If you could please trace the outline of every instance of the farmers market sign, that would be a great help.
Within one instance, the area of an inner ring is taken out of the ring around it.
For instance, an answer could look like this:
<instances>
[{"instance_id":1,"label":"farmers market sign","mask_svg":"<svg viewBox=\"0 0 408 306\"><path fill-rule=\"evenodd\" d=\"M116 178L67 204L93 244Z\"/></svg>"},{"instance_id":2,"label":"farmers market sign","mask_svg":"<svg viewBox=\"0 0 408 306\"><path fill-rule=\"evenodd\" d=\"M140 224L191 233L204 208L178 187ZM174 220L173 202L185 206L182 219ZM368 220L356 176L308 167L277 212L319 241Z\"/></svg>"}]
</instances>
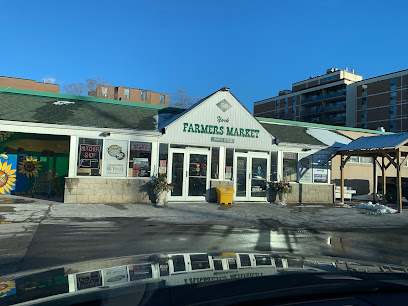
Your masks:
<instances>
[{"instance_id":1,"label":"farmers market sign","mask_svg":"<svg viewBox=\"0 0 408 306\"><path fill-rule=\"evenodd\" d=\"M204 134L208 134L222 136L222 135L229 136L241 137L250 138L258 138L260 130L256 129L248 129L240 127L232 127L221 125L209 125L190 123L183 123L183 132L188 133ZM220 117L217 117L217 122L222 124L223 123L228 123L230 118L224 119Z\"/></svg>"}]
</instances>

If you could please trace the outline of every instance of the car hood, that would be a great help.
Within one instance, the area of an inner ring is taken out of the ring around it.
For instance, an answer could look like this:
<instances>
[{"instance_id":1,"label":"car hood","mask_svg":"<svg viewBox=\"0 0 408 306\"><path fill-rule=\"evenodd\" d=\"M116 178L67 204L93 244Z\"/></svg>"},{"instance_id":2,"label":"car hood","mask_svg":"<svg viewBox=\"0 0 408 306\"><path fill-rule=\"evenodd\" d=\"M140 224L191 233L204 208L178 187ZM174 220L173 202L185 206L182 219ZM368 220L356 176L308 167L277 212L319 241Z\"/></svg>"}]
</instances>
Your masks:
<instances>
[{"instance_id":1,"label":"car hood","mask_svg":"<svg viewBox=\"0 0 408 306\"><path fill-rule=\"evenodd\" d=\"M196 286L202 284L214 286L223 286L227 283L248 279L254 279L261 280L269 277L269 281L287 279L299 279L299 275L318 275L324 282L335 279L351 280L364 274L371 275L385 274L389 275L408 276L407 267L331 257L314 257L296 256L288 254L261 252L223 252L221 253L171 253L141 255L90 261L36 271L29 271L19 274L4 276L0 278L0 304L9 304L33 300L44 301L77 296L118 288L127 288L134 291L136 285L144 291L154 289L177 287Z\"/></svg>"}]
</instances>

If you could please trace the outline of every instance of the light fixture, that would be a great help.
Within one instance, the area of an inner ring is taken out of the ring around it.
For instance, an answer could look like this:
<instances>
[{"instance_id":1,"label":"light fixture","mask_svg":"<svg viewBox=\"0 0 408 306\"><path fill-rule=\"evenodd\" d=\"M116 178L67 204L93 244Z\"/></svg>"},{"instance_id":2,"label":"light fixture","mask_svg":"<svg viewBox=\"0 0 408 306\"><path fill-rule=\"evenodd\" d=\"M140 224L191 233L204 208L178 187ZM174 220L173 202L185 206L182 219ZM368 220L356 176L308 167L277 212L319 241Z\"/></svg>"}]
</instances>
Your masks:
<instances>
[{"instance_id":1,"label":"light fixture","mask_svg":"<svg viewBox=\"0 0 408 306\"><path fill-rule=\"evenodd\" d=\"M110 136L110 132L104 132L100 134L100 136L105 137L106 137Z\"/></svg>"}]
</instances>

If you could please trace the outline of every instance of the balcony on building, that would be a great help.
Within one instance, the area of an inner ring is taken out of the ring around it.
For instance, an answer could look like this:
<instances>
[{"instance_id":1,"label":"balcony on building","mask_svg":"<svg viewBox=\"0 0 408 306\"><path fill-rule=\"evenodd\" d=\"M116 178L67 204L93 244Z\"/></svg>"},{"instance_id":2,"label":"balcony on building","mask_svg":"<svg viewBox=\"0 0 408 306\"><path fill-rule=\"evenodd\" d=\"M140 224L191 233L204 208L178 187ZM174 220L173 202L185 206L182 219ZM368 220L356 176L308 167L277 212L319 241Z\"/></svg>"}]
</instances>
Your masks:
<instances>
[{"instance_id":1,"label":"balcony on building","mask_svg":"<svg viewBox=\"0 0 408 306\"><path fill-rule=\"evenodd\" d=\"M319 103L323 101L333 102L339 100L344 100L346 96L346 90L347 89L343 88L342 89L334 90L326 91L328 90L319 90L318 92L314 92L313 94L304 95L301 100L301 104L303 105L308 104L314 104Z\"/></svg>"}]
</instances>

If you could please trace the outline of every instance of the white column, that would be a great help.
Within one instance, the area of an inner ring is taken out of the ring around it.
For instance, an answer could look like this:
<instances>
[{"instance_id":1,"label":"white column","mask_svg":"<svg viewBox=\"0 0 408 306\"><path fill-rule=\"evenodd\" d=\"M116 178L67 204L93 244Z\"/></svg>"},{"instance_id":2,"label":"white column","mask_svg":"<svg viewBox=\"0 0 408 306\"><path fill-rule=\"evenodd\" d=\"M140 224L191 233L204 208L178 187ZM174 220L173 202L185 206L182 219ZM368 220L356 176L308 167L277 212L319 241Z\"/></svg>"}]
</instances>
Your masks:
<instances>
[{"instance_id":1,"label":"white column","mask_svg":"<svg viewBox=\"0 0 408 306\"><path fill-rule=\"evenodd\" d=\"M219 151L219 180L223 181L224 179L225 181L225 164L226 152L226 148L222 146Z\"/></svg>"},{"instance_id":2,"label":"white column","mask_svg":"<svg viewBox=\"0 0 408 306\"><path fill-rule=\"evenodd\" d=\"M151 154L151 176L156 176L158 175L159 157L159 146L157 141L153 141L152 143Z\"/></svg>"},{"instance_id":3,"label":"white column","mask_svg":"<svg viewBox=\"0 0 408 306\"><path fill-rule=\"evenodd\" d=\"M277 179L278 181L283 180L283 155L282 151L277 151Z\"/></svg>"},{"instance_id":4,"label":"white column","mask_svg":"<svg viewBox=\"0 0 408 306\"><path fill-rule=\"evenodd\" d=\"M77 164L78 146L78 137L76 136L70 136L70 143L69 162L69 166L68 177L75 177L76 175Z\"/></svg>"}]
</instances>

